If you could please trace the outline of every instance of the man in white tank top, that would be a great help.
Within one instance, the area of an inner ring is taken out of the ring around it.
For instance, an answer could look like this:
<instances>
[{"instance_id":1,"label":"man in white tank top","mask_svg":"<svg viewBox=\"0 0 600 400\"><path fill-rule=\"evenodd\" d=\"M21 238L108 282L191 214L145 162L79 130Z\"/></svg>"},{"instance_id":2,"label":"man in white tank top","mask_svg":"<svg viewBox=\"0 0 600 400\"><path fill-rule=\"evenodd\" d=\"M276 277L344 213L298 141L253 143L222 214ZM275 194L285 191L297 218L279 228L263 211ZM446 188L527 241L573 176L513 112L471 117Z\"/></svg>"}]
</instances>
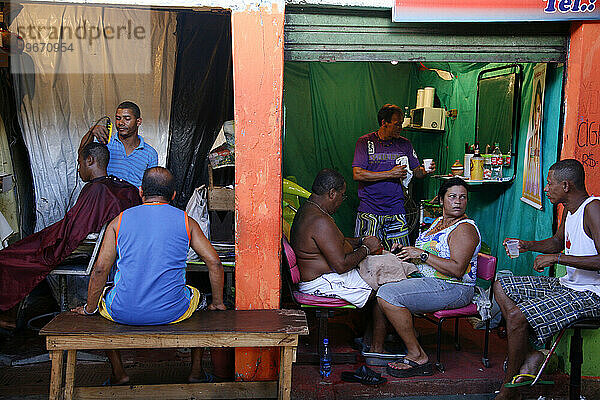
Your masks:
<instances>
[{"instance_id":1,"label":"man in white tank top","mask_svg":"<svg viewBox=\"0 0 600 400\"><path fill-rule=\"evenodd\" d=\"M548 267L559 263L566 266L567 274L561 278L542 276L519 276L502 278L494 283L494 294L507 323L508 345L508 360L504 383L510 382L518 374L536 374L544 358L542 354L529 345L528 338L530 334L540 348L553 335L575 320L586 317L600 317L600 197L590 197L586 190L584 168L578 160L566 159L556 163L550 168L544 190L552 204L562 204L564 208L559 228L553 237L539 241L518 240L519 252L533 251L543 253L536 257L533 267L535 271L542 272ZM520 398L515 389L503 386L495 399L509 399Z\"/></svg>"}]
</instances>

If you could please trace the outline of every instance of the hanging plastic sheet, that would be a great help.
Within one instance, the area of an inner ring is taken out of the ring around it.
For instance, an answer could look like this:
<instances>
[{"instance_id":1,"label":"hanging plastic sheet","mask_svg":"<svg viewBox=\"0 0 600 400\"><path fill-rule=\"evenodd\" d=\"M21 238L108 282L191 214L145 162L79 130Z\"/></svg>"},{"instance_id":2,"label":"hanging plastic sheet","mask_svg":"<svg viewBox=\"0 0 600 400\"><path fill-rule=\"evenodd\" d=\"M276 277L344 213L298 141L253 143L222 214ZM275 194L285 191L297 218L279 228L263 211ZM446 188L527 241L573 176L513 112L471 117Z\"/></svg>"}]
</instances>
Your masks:
<instances>
[{"instance_id":1,"label":"hanging plastic sheet","mask_svg":"<svg viewBox=\"0 0 600 400\"><path fill-rule=\"evenodd\" d=\"M177 61L170 128L171 132L167 162L167 166L175 176L177 196L173 202L177 207L184 208L195 188L207 182L206 170L207 156L224 121L233 119L233 87L230 13L210 14L182 12L178 14Z\"/></svg>"},{"instance_id":2,"label":"hanging plastic sheet","mask_svg":"<svg viewBox=\"0 0 600 400\"><path fill-rule=\"evenodd\" d=\"M165 165L169 127L170 109L176 50L176 20L174 12L91 6L25 4L9 28L25 38L25 51L20 57L14 57L12 68L19 119L31 162L35 189L37 218L36 231L62 218L65 212L75 201L82 184L76 172L77 150L82 136L97 119L104 115L113 118L116 106L122 101L129 100L140 105L143 121L139 133L159 152L159 164Z\"/></svg>"}]
</instances>

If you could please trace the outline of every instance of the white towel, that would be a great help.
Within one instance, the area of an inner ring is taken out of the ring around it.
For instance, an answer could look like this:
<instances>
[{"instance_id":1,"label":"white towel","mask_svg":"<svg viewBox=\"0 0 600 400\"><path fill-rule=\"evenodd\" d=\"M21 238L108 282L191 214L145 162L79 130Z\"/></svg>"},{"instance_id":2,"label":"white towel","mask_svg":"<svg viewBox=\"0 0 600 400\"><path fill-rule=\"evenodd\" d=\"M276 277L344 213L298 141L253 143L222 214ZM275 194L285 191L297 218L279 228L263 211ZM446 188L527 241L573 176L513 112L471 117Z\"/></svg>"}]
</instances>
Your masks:
<instances>
[{"instance_id":1,"label":"white towel","mask_svg":"<svg viewBox=\"0 0 600 400\"><path fill-rule=\"evenodd\" d=\"M406 166L407 174L406 178L403 179L402 184L405 188L408 188L408 186L413 176L413 172L410 170L408 158L407 156L401 156L396 159L396 164L398 165L402 165Z\"/></svg>"}]
</instances>

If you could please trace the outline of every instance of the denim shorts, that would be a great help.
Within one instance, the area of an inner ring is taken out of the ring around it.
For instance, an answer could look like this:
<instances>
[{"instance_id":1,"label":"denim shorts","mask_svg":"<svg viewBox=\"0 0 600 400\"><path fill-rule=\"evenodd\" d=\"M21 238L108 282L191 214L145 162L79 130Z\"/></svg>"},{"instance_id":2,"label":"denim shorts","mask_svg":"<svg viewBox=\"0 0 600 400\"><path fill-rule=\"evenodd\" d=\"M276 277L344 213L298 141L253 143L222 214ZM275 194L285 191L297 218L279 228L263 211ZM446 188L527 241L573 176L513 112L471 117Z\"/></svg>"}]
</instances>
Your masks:
<instances>
[{"instance_id":1,"label":"denim shorts","mask_svg":"<svg viewBox=\"0 0 600 400\"><path fill-rule=\"evenodd\" d=\"M423 313L432 312L444 309L451 309L463 307L471 303L474 293L474 287L456 283L451 283L441 279L430 277L422 278L411 278L400 281L385 284L379 288L376 296L395 306L407 308L412 313Z\"/></svg>"}]
</instances>

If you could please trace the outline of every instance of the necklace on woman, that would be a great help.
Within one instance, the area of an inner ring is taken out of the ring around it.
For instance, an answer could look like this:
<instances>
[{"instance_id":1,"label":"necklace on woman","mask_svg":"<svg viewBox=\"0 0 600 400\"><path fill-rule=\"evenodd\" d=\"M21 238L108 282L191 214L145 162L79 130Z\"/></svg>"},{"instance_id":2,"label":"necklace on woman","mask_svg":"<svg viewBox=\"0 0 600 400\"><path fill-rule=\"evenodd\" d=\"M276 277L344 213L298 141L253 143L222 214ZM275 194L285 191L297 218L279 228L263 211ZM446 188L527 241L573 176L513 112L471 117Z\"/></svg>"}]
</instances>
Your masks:
<instances>
[{"instance_id":1,"label":"necklace on woman","mask_svg":"<svg viewBox=\"0 0 600 400\"><path fill-rule=\"evenodd\" d=\"M445 223L444 218L443 216L442 219L440 222L440 227L439 229L440 231L445 229L453 225L457 222L465 218L465 215L462 216L456 219L449 224Z\"/></svg>"},{"instance_id":2,"label":"necklace on woman","mask_svg":"<svg viewBox=\"0 0 600 400\"><path fill-rule=\"evenodd\" d=\"M318 209L331 218L332 218L330 214L324 210L321 206L316 203L312 201L307 199L306 202L315 205Z\"/></svg>"}]
</instances>

